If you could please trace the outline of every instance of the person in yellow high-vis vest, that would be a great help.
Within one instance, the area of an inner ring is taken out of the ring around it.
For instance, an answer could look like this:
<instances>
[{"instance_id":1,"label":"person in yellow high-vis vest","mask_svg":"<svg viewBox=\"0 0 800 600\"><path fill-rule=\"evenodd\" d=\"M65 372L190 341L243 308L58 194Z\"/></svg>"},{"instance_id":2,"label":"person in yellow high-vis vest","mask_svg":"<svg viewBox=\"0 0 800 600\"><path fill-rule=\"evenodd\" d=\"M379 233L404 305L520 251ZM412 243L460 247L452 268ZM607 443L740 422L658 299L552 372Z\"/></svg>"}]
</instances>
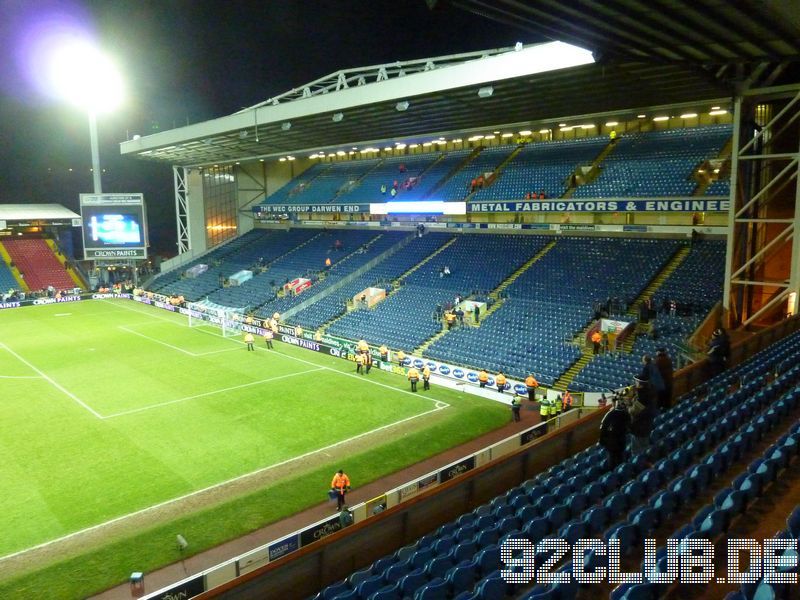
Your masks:
<instances>
[{"instance_id":1,"label":"person in yellow high-vis vest","mask_svg":"<svg viewBox=\"0 0 800 600\"><path fill-rule=\"evenodd\" d=\"M500 393L504 392L507 381L505 376L501 370L495 377L495 381L497 388Z\"/></svg>"},{"instance_id":2,"label":"person in yellow high-vis vest","mask_svg":"<svg viewBox=\"0 0 800 600\"><path fill-rule=\"evenodd\" d=\"M411 367L407 373L407 377L410 382L411 386L411 392L417 392L417 384L420 378L420 373L415 367Z\"/></svg>"}]
</instances>

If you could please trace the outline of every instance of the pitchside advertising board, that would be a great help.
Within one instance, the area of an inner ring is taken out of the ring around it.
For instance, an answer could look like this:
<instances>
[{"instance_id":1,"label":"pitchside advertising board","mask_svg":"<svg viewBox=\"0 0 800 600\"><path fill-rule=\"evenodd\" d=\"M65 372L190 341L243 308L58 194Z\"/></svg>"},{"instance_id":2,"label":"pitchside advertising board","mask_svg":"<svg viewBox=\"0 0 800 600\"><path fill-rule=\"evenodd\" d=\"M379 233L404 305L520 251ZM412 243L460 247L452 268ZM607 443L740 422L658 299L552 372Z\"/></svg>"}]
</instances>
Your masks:
<instances>
[{"instance_id":1,"label":"pitchside advertising board","mask_svg":"<svg viewBox=\"0 0 800 600\"><path fill-rule=\"evenodd\" d=\"M146 259L148 242L145 206L142 193L120 193L118 194L81 194L80 199L84 252L84 256L86 260L107 259Z\"/></svg>"}]
</instances>

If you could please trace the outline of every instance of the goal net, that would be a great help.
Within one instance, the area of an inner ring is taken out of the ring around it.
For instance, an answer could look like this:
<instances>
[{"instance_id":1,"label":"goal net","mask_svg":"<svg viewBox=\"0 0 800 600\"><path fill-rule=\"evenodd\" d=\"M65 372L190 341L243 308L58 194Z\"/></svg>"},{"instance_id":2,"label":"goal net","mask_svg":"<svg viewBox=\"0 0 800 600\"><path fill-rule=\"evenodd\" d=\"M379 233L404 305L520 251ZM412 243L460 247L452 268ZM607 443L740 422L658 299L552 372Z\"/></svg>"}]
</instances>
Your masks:
<instances>
[{"instance_id":1,"label":"goal net","mask_svg":"<svg viewBox=\"0 0 800 600\"><path fill-rule=\"evenodd\" d=\"M189 327L197 327L206 326L221 330L222 337L231 337L238 336L241 332L241 315L244 309L238 309L215 304L208 301L187 303Z\"/></svg>"}]
</instances>

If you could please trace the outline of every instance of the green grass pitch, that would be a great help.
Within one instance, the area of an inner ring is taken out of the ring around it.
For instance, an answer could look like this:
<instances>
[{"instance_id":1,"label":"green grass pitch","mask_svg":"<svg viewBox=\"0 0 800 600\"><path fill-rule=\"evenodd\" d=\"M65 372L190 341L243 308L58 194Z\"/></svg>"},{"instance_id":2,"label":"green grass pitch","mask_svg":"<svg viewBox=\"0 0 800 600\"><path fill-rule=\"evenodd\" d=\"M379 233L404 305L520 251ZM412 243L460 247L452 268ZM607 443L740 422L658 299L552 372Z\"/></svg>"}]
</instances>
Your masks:
<instances>
[{"instance_id":1,"label":"green grass pitch","mask_svg":"<svg viewBox=\"0 0 800 600\"><path fill-rule=\"evenodd\" d=\"M507 407L442 388L411 395L403 378L374 369L368 377L355 375L352 363L279 343L269 352L259 339L256 352L247 352L240 338L225 339L212 327L189 328L185 317L124 300L58 304L0 312L0 398L4 407L1 435L0 487L0 597L29 597L38 589L49 589L49 597L79 597L121 581L132 571L175 561L174 532L187 534L196 552L322 501L334 469L345 467L356 487L504 424L510 416ZM64 536L81 537L87 529L96 535L78 550L49 553L24 569L8 572L2 563L51 546L56 549ZM102 534L104 524L137 518L137 530ZM227 491L252 477L262 477L263 486ZM167 510L182 503L192 507L175 518ZM203 497L202 507L190 501Z\"/></svg>"}]
</instances>

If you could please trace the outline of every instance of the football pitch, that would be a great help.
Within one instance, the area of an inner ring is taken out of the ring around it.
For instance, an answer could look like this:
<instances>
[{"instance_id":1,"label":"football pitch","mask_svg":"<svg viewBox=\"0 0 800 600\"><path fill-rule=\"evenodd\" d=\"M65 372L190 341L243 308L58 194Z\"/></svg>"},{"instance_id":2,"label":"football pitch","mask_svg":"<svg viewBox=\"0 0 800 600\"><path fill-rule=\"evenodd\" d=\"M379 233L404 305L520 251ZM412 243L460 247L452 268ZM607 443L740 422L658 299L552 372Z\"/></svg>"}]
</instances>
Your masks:
<instances>
[{"instance_id":1,"label":"football pitch","mask_svg":"<svg viewBox=\"0 0 800 600\"><path fill-rule=\"evenodd\" d=\"M335 468L346 468L356 487L507 423L510 411L502 405L443 388L413 395L402 377L373 369L369 376L356 375L353 363L276 342L272 352L258 339L256 352L248 352L239 338L225 338L213 326L189 327L186 317L124 300L98 300L8 310L0 313L0 395L3 405L0 472L0 532L0 595L12 594L20 571L4 572L3 565L44 549L54 549L37 563L17 589L26 593L48 579L47 564L53 563L51 576L60 578L58 562L71 558L73 569L82 562L82 553L103 553L103 547L113 543L115 560L87 559L97 572L82 583L87 589L62 590L64 597L84 595L124 579L130 571L176 560L169 524L177 521L195 536L195 552L322 501ZM165 539L163 552L152 552L138 564L127 564L119 545L131 541L127 556L137 556L133 546L146 549L148 532ZM62 553L56 550L69 540L78 542Z\"/></svg>"}]
</instances>

